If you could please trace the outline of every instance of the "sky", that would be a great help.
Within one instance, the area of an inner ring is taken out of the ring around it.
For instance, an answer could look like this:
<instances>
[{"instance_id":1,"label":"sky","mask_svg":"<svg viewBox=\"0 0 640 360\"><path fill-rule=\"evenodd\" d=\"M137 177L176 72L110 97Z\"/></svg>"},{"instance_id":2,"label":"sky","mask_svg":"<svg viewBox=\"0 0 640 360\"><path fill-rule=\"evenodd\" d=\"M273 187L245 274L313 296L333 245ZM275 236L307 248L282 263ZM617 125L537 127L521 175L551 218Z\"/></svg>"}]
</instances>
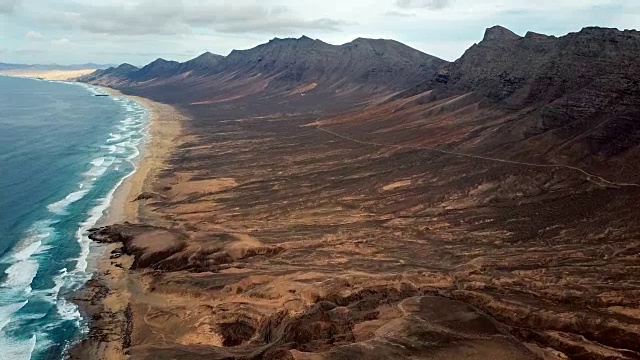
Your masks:
<instances>
[{"instance_id":1,"label":"sky","mask_svg":"<svg viewBox=\"0 0 640 360\"><path fill-rule=\"evenodd\" d=\"M262 0L0 0L0 62L37 64L124 63L143 65L159 57L180 61L186 61L206 51L226 55L233 49L247 49L276 37L298 37L305 35L334 44L342 44L359 37L394 39L427 53L452 61L460 57L469 46L481 40L485 29L494 25L502 25L521 35L529 31L559 36L588 26L599 26L632 29L640 29L640 1L634 0Z\"/></svg>"}]
</instances>

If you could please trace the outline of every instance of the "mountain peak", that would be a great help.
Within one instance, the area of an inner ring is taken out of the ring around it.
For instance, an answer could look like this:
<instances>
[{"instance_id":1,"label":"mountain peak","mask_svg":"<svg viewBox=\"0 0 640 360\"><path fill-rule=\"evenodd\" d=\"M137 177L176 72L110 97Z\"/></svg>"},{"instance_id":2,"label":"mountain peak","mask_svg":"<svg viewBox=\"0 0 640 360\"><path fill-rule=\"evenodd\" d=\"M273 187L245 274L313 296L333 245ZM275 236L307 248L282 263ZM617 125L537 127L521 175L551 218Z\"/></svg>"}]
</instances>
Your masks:
<instances>
[{"instance_id":1,"label":"mountain peak","mask_svg":"<svg viewBox=\"0 0 640 360\"><path fill-rule=\"evenodd\" d=\"M295 42L313 42L317 41L305 35L300 36L302 37L296 38L291 37L285 38L274 37L273 39L269 40L269 43L279 43L290 42L288 43Z\"/></svg>"},{"instance_id":2,"label":"mountain peak","mask_svg":"<svg viewBox=\"0 0 640 360\"><path fill-rule=\"evenodd\" d=\"M208 51L200 55L193 59L191 60L216 60L222 58L223 56L212 53Z\"/></svg>"},{"instance_id":3,"label":"mountain peak","mask_svg":"<svg viewBox=\"0 0 640 360\"><path fill-rule=\"evenodd\" d=\"M170 64L176 62L172 61L166 60L162 58L158 58L146 66L147 67L161 66Z\"/></svg>"},{"instance_id":4,"label":"mountain peak","mask_svg":"<svg viewBox=\"0 0 640 360\"><path fill-rule=\"evenodd\" d=\"M522 38L510 30L501 26L497 25L486 29L483 40L483 42L508 41L515 40Z\"/></svg>"},{"instance_id":5,"label":"mountain peak","mask_svg":"<svg viewBox=\"0 0 640 360\"><path fill-rule=\"evenodd\" d=\"M117 69L125 70L126 69L133 69L138 70L139 68L135 66L128 63L124 63L118 66L117 65Z\"/></svg>"},{"instance_id":6,"label":"mountain peak","mask_svg":"<svg viewBox=\"0 0 640 360\"><path fill-rule=\"evenodd\" d=\"M372 42L375 40L373 39L361 37L359 37L350 42L353 43L367 43Z\"/></svg>"},{"instance_id":7,"label":"mountain peak","mask_svg":"<svg viewBox=\"0 0 640 360\"><path fill-rule=\"evenodd\" d=\"M181 64L182 71L199 70L204 70L210 68L219 62L219 61L225 57L207 51L195 58L185 62Z\"/></svg>"}]
</instances>

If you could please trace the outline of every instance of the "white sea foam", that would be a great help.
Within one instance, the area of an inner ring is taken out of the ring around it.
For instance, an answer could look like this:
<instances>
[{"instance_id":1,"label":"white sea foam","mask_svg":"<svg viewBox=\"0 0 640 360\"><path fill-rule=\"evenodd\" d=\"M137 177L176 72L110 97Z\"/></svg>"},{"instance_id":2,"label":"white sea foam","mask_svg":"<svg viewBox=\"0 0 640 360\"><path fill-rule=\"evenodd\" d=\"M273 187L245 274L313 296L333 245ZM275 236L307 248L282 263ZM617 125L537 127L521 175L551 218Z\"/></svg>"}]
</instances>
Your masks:
<instances>
[{"instance_id":1,"label":"white sea foam","mask_svg":"<svg viewBox=\"0 0 640 360\"><path fill-rule=\"evenodd\" d=\"M99 167L103 165L105 161L105 159L104 157L100 157L102 158L95 159L90 162L93 166L95 166Z\"/></svg>"},{"instance_id":2,"label":"white sea foam","mask_svg":"<svg viewBox=\"0 0 640 360\"><path fill-rule=\"evenodd\" d=\"M94 227L102 217L109 206L118 187L129 177L135 172L135 164L132 171L118 181L118 182L109 192L106 196L99 200L96 206L90 210L88 219L80 224L76 233L76 237L81 249L80 255L77 259L76 267L69 274L70 280L76 282L84 282L87 275L86 271L88 264L87 260L90 252L90 245L91 241L88 237L88 229ZM110 144L104 147L112 154L124 154L128 153L125 159L130 162L139 156L140 152L137 146L143 139L130 140L129 138L136 135L140 135L144 136L144 130L130 131L129 126L142 127L146 120L147 114L143 107L137 103L129 100L123 100L114 97L114 101L122 103L128 112L136 111L139 115L136 117L129 116L122 120L116 128L121 131L126 132L125 134L111 133L110 136L113 139L120 135L119 140L123 142ZM122 159L113 156L105 159L101 167L122 163Z\"/></svg>"},{"instance_id":3,"label":"white sea foam","mask_svg":"<svg viewBox=\"0 0 640 360\"><path fill-rule=\"evenodd\" d=\"M121 144L118 144L116 147L116 151L113 153L117 154L121 154L125 153L127 149L125 145Z\"/></svg>"},{"instance_id":4,"label":"white sea foam","mask_svg":"<svg viewBox=\"0 0 640 360\"><path fill-rule=\"evenodd\" d=\"M18 360L30 360L33 352L36 346L36 336L35 334L29 339L25 340L21 340L11 339L4 337L0 337L0 352L5 359Z\"/></svg>"},{"instance_id":5,"label":"white sea foam","mask_svg":"<svg viewBox=\"0 0 640 360\"><path fill-rule=\"evenodd\" d=\"M102 148L107 149L109 153L114 153L116 150L117 149L115 145L105 145L107 146L102 146Z\"/></svg>"},{"instance_id":6,"label":"white sea foam","mask_svg":"<svg viewBox=\"0 0 640 360\"><path fill-rule=\"evenodd\" d=\"M98 88L98 87L83 83L75 82L63 82L65 83L82 87L90 92L94 95L105 95L105 93L102 89Z\"/></svg>"},{"instance_id":7,"label":"white sea foam","mask_svg":"<svg viewBox=\"0 0 640 360\"><path fill-rule=\"evenodd\" d=\"M77 306L71 302L63 298L59 298L57 302L57 306L56 306L58 313L62 319L70 321L74 321L78 322L81 316L80 312Z\"/></svg>"},{"instance_id":8,"label":"white sea foam","mask_svg":"<svg viewBox=\"0 0 640 360\"><path fill-rule=\"evenodd\" d=\"M43 246L43 242L47 240L53 233L53 229L50 227L51 223L47 221L40 221L33 224L22 239L18 242L8 254L3 257L2 262L10 264L5 271L5 277L0 286L3 290L0 294L0 351L4 351L8 347L17 348L20 345L3 338L2 333L3 329L14 320L22 320L25 315L16 316L16 313L22 309L27 303L32 291L31 285L39 269L39 263L33 256L49 248L47 246Z\"/></svg>"},{"instance_id":9,"label":"white sea foam","mask_svg":"<svg viewBox=\"0 0 640 360\"><path fill-rule=\"evenodd\" d=\"M12 316L26 305L29 302L25 300L23 301L0 306L0 333L4 328L11 320Z\"/></svg>"},{"instance_id":10,"label":"white sea foam","mask_svg":"<svg viewBox=\"0 0 640 360\"><path fill-rule=\"evenodd\" d=\"M115 133L109 133L110 137L107 141L107 143L116 142L120 141L121 140L123 136L122 134Z\"/></svg>"},{"instance_id":11,"label":"white sea foam","mask_svg":"<svg viewBox=\"0 0 640 360\"><path fill-rule=\"evenodd\" d=\"M51 227L51 221L38 221L32 225L25 235L12 249L8 256L4 257L1 262L6 263L12 263L26 260L41 249L42 251L42 242L50 236L51 236L54 230Z\"/></svg>"},{"instance_id":12,"label":"white sea foam","mask_svg":"<svg viewBox=\"0 0 640 360\"><path fill-rule=\"evenodd\" d=\"M90 163L92 166L84 175L93 179L102 176L108 169L112 165L116 158L112 156L101 157L93 160Z\"/></svg>"},{"instance_id":13,"label":"white sea foam","mask_svg":"<svg viewBox=\"0 0 640 360\"><path fill-rule=\"evenodd\" d=\"M40 264L34 259L27 259L16 262L11 265L5 270L6 278L0 286L1 287L9 288L13 290L18 290L27 293L31 293L31 284L37 273Z\"/></svg>"},{"instance_id":14,"label":"white sea foam","mask_svg":"<svg viewBox=\"0 0 640 360\"><path fill-rule=\"evenodd\" d=\"M38 296L43 299L52 304L57 304L59 294L62 288L65 284L65 278L67 274L67 269L63 267L59 272L53 279L55 285L52 288L40 290L38 292Z\"/></svg>"},{"instance_id":15,"label":"white sea foam","mask_svg":"<svg viewBox=\"0 0 640 360\"><path fill-rule=\"evenodd\" d=\"M32 242L27 244L23 249L14 249L15 254L13 254L13 258L18 261L24 261L28 259L41 248L42 244L42 239L46 238L49 234L41 234Z\"/></svg>"},{"instance_id":16,"label":"white sea foam","mask_svg":"<svg viewBox=\"0 0 640 360\"><path fill-rule=\"evenodd\" d=\"M5 270L6 278L0 285L1 287L10 289L13 297L30 293L31 291L31 284L37 273L39 266L38 262L32 256L43 249L42 243L46 239L53 233L53 229L50 227L50 223L46 221L40 221L33 224L26 234L14 247L9 254L1 261L11 265Z\"/></svg>"},{"instance_id":17,"label":"white sea foam","mask_svg":"<svg viewBox=\"0 0 640 360\"><path fill-rule=\"evenodd\" d=\"M88 193L90 189L82 189L68 194L65 198L61 200L48 205L47 207L50 212L61 215L65 213L66 208L70 205L80 200ZM84 184L80 184L80 188L82 188Z\"/></svg>"},{"instance_id":18,"label":"white sea foam","mask_svg":"<svg viewBox=\"0 0 640 360\"><path fill-rule=\"evenodd\" d=\"M84 174L85 176L90 177L91 177L92 181L103 175L107 170L108 168L104 166L94 166Z\"/></svg>"}]
</instances>

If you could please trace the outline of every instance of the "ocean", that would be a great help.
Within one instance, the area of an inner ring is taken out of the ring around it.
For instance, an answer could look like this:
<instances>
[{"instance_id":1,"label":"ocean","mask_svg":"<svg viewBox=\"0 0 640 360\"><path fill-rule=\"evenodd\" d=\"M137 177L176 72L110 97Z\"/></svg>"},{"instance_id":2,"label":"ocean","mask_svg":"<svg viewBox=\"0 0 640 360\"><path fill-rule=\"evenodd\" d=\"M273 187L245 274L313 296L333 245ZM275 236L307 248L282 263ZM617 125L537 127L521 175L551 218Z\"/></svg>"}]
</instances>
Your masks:
<instances>
[{"instance_id":1,"label":"ocean","mask_svg":"<svg viewBox=\"0 0 640 360\"><path fill-rule=\"evenodd\" d=\"M92 246L86 231L97 225L107 209L117 186L135 170L135 161L145 137L148 114L143 106L125 96L95 97L103 90L86 84L54 82L0 76L0 354L6 359L62 359L67 348L87 333L87 319L82 318L78 309L68 298L91 277L90 263Z\"/></svg>"}]
</instances>

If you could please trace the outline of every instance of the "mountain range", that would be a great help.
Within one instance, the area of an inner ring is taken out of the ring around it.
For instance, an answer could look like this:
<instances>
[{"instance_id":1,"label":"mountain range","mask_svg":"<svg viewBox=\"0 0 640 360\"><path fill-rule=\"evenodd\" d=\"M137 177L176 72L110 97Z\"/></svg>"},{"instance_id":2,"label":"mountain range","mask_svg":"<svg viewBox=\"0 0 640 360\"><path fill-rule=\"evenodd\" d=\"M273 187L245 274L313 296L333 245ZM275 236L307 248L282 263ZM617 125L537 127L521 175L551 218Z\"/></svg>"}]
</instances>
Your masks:
<instances>
[{"instance_id":1,"label":"mountain range","mask_svg":"<svg viewBox=\"0 0 640 360\"><path fill-rule=\"evenodd\" d=\"M249 50L235 50L225 57L209 53L184 63L159 59L141 68L126 64L98 71L86 77L82 81L126 89L172 103L204 104L254 96L260 98L284 97L301 94L308 97L284 102L290 105L310 102L309 97L334 105L350 105L392 94L397 101L421 94L431 101L448 98L456 99L447 106L454 112L479 102L483 109L493 108L500 112L520 112L519 119L503 124L493 124L491 128L477 129L466 135L477 137L473 147L480 149L484 146L482 131L502 130L491 136L483 153L510 151L514 157L541 157L547 160L598 166L598 159L607 159L633 149L640 139L640 128L633 119L638 116L640 67L635 60L640 53L639 32L591 27L562 37L548 36L531 32L522 37L502 27L496 26L487 30L483 39L466 51L461 58L451 63L391 40L357 39L344 45L336 46L306 37L295 39L275 39ZM515 139L527 142L511 148ZM460 132L463 128L456 126L451 131Z\"/></svg>"},{"instance_id":2,"label":"mountain range","mask_svg":"<svg viewBox=\"0 0 640 360\"><path fill-rule=\"evenodd\" d=\"M184 63L159 59L139 69L127 64L97 72L83 79L84 81L126 88L143 88L160 94L163 88L168 86L181 89L179 96L186 101L215 101L216 96L220 97L277 94L308 90L324 93L347 92L371 93L403 90L416 79L421 79L432 75L445 61L391 40L357 39L344 45L336 46L302 36L298 39L289 38L283 39L276 38L267 43L248 50L235 50L225 57L208 53ZM223 93L216 92L224 85Z\"/></svg>"},{"instance_id":3,"label":"mountain range","mask_svg":"<svg viewBox=\"0 0 640 360\"><path fill-rule=\"evenodd\" d=\"M357 39L339 47L306 37L272 40L249 50L235 50L226 57L208 53L184 63L159 59L141 68L126 64L98 71L79 80L172 105L190 119L183 122L179 144L149 192L139 196L145 207L141 225L123 224L96 230L95 239L112 238L124 243L123 251L136 257L131 273L144 285L144 296L132 297L121 319L134 319L123 338L129 354L138 359L198 359L521 359L636 359L640 357L639 273L640 204L640 31L590 27L559 37L527 32L523 37L496 25L454 62L448 62L392 40ZM136 244L139 233L156 235L160 245Z\"/></svg>"}]
</instances>

